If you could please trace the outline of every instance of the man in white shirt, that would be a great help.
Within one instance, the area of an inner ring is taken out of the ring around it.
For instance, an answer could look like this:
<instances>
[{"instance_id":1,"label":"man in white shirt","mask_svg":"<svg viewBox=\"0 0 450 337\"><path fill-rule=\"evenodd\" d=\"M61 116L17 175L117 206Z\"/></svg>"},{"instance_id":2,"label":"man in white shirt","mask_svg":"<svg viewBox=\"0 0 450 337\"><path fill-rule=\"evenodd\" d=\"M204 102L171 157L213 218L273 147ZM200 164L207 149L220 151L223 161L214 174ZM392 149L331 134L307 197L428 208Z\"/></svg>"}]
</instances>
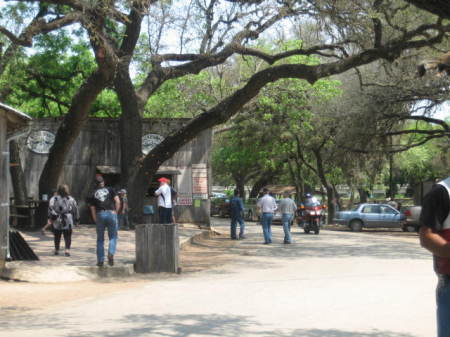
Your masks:
<instances>
[{"instance_id":1,"label":"man in white shirt","mask_svg":"<svg viewBox=\"0 0 450 337\"><path fill-rule=\"evenodd\" d=\"M264 196L258 201L257 206L261 213L261 223L263 230L264 240L264 244L268 244L272 243L272 237L271 226L273 218L274 213L277 208L276 202L274 198L269 194L269 190L266 188L263 189Z\"/></svg>"},{"instance_id":2,"label":"man in white shirt","mask_svg":"<svg viewBox=\"0 0 450 337\"><path fill-rule=\"evenodd\" d=\"M155 196L158 196L158 205L159 223L163 224L167 224L172 222L172 210L171 189L169 185L168 186L169 179L163 177L157 180L160 182L160 186L155 192Z\"/></svg>"}]
</instances>

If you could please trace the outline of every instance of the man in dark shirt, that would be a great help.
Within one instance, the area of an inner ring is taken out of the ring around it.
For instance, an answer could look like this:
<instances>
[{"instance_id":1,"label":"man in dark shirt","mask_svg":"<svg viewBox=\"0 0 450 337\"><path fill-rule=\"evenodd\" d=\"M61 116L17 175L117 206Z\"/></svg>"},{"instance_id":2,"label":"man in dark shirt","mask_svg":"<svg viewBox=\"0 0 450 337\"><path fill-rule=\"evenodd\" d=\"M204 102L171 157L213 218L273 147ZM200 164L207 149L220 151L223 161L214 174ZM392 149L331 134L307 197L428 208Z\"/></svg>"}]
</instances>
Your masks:
<instances>
[{"instance_id":1,"label":"man in dark shirt","mask_svg":"<svg viewBox=\"0 0 450 337\"><path fill-rule=\"evenodd\" d=\"M422 246L434 254L434 268L438 278L438 283L436 292L438 337L450 337L450 177L435 185L431 191L426 195L423 204L420 219L420 241Z\"/></svg>"},{"instance_id":2,"label":"man in dark shirt","mask_svg":"<svg viewBox=\"0 0 450 337\"><path fill-rule=\"evenodd\" d=\"M113 267L114 263L114 255L116 250L118 225L117 220L117 213L120 208L120 202L119 198L115 193L113 189L105 186L104 178L99 175L95 177L96 187L90 199L90 209L92 218L96 224L97 236L97 266L101 267L104 263L104 233L106 228L108 232L109 241L108 252L108 264Z\"/></svg>"},{"instance_id":3,"label":"man in dark shirt","mask_svg":"<svg viewBox=\"0 0 450 337\"><path fill-rule=\"evenodd\" d=\"M243 202L239 194L239 190L235 189L233 198L230 201L230 205L231 227L231 239L236 240L238 239L236 231L237 229L237 223L239 223L240 228L239 239L245 239L245 224L243 219L244 209Z\"/></svg>"}]
</instances>

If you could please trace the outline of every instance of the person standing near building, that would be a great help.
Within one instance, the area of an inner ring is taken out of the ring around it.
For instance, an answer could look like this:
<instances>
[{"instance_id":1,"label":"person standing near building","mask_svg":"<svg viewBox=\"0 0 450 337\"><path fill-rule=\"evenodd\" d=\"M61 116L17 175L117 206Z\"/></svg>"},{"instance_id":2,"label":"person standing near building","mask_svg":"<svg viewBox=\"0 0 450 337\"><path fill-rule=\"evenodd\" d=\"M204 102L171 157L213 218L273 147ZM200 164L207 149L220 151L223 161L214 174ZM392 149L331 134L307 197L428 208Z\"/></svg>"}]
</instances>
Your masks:
<instances>
[{"instance_id":1,"label":"person standing near building","mask_svg":"<svg viewBox=\"0 0 450 337\"><path fill-rule=\"evenodd\" d=\"M273 218L274 212L276 211L277 207L275 199L269 194L269 190L266 188L264 188L263 191L264 196L258 201L257 206L261 214L261 223L263 230L264 240L264 244L272 244L272 237L271 226Z\"/></svg>"},{"instance_id":2,"label":"person standing near building","mask_svg":"<svg viewBox=\"0 0 450 337\"><path fill-rule=\"evenodd\" d=\"M42 230L43 234L48 227L53 226L54 242L55 250L53 255L59 255L61 236L64 236L65 250L65 256L70 256L70 253L72 233L75 224L79 222L79 212L77 204L74 198L70 194L68 185L63 184L59 186L56 192L49 201L48 221Z\"/></svg>"},{"instance_id":3,"label":"person standing near building","mask_svg":"<svg viewBox=\"0 0 450 337\"><path fill-rule=\"evenodd\" d=\"M434 268L438 278L438 282L436 292L437 316L437 323L438 337L450 337L450 176L444 180L437 183L427 195L425 196L420 217L420 229L419 233L421 245L432 253L434 258Z\"/></svg>"},{"instance_id":4,"label":"person standing near building","mask_svg":"<svg viewBox=\"0 0 450 337\"><path fill-rule=\"evenodd\" d=\"M118 221L119 229L121 229L128 230L129 228L128 209L129 211L128 205L127 192L125 189L121 189L118 193L119 198L120 202L120 207L118 213Z\"/></svg>"},{"instance_id":5,"label":"person standing near building","mask_svg":"<svg viewBox=\"0 0 450 337\"><path fill-rule=\"evenodd\" d=\"M96 187L90 199L90 209L92 218L96 224L97 236L97 266L102 267L104 263L104 238L105 228L107 229L109 241L108 250L108 264L112 267L114 264L114 255L116 251L118 223L117 220L117 214L120 208L120 201L113 188L105 186L104 178L99 175L95 177Z\"/></svg>"},{"instance_id":6,"label":"person standing near building","mask_svg":"<svg viewBox=\"0 0 450 337\"><path fill-rule=\"evenodd\" d=\"M230 205L231 227L231 239L236 240L238 239L236 231L237 229L237 223L239 223L240 229L239 235L239 239L245 239L245 224L243 219L244 207L243 202L237 189L235 189L233 198L230 201Z\"/></svg>"},{"instance_id":7,"label":"person standing near building","mask_svg":"<svg viewBox=\"0 0 450 337\"><path fill-rule=\"evenodd\" d=\"M158 198L158 207L159 223L164 224L168 224L172 222L172 210L171 189L168 184L170 180L163 177L158 179L160 183L160 187L155 191L155 194Z\"/></svg>"},{"instance_id":8,"label":"person standing near building","mask_svg":"<svg viewBox=\"0 0 450 337\"><path fill-rule=\"evenodd\" d=\"M284 244L292 244L291 232L290 228L296 211L297 211L297 206L295 202L290 198L289 192L284 192L283 194L284 198L281 201L279 205L280 211L282 215L282 222L284 233Z\"/></svg>"}]
</instances>

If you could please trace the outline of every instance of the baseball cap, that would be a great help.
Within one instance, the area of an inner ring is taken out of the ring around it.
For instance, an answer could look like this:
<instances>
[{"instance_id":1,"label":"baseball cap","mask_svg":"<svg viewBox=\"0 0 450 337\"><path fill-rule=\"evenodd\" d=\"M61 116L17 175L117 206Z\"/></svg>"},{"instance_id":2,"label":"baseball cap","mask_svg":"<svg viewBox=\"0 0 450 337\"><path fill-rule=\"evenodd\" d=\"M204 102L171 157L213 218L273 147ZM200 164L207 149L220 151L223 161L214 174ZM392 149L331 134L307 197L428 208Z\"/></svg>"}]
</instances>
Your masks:
<instances>
[{"instance_id":1,"label":"baseball cap","mask_svg":"<svg viewBox=\"0 0 450 337\"><path fill-rule=\"evenodd\" d=\"M158 179L159 182L166 183L170 181L170 180L164 177L162 177Z\"/></svg>"}]
</instances>

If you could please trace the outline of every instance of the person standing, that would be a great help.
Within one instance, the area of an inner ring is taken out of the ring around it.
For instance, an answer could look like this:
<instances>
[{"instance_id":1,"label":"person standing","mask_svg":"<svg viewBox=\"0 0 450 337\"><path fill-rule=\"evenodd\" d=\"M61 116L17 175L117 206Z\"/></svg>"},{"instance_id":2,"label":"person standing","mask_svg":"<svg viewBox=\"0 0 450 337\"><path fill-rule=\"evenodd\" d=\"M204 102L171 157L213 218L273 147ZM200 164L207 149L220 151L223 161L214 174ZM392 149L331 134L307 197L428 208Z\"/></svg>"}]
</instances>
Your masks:
<instances>
[{"instance_id":1,"label":"person standing","mask_svg":"<svg viewBox=\"0 0 450 337\"><path fill-rule=\"evenodd\" d=\"M120 202L120 207L118 213L118 221L119 229L121 229L128 230L129 228L128 209L129 211L128 205L127 192L125 189L121 189L118 193L119 198Z\"/></svg>"},{"instance_id":2,"label":"person standing","mask_svg":"<svg viewBox=\"0 0 450 337\"><path fill-rule=\"evenodd\" d=\"M296 211L297 211L297 206L295 202L290 198L289 192L284 192L283 194L284 198L281 201L279 205L280 211L282 215L282 222L284 234L284 244L292 244L291 232L290 228Z\"/></svg>"},{"instance_id":3,"label":"person standing","mask_svg":"<svg viewBox=\"0 0 450 337\"><path fill-rule=\"evenodd\" d=\"M77 204L74 198L70 194L68 186L64 184L59 186L56 192L49 201L48 221L42 230L44 232L49 226L53 226L54 242L55 252L54 250L54 255L59 255L61 236L64 236L65 250L65 256L70 256L70 253L72 233L75 223L79 223L79 212Z\"/></svg>"},{"instance_id":4,"label":"person standing","mask_svg":"<svg viewBox=\"0 0 450 337\"><path fill-rule=\"evenodd\" d=\"M45 231L50 227L52 227L53 222L52 217L53 217L52 212L52 207L54 200L54 198L53 197L57 195L57 189L55 190L53 190L51 195L52 195L49 200L49 203L47 215L47 221L43 228L41 230L41 234L44 235L45 235Z\"/></svg>"},{"instance_id":5,"label":"person standing","mask_svg":"<svg viewBox=\"0 0 450 337\"><path fill-rule=\"evenodd\" d=\"M389 197L386 202L387 204L395 209L398 209L398 203L393 199Z\"/></svg>"},{"instance_id":6,"label":"person standing","mask_svg":"<svg viewBox=\"0 0 450 337\"><path fill-rule=\"evenodd\" d=\"M236 231L237 229L237 223L239 223L240 229L239 235L239 239L245 239L245 224L243 220L244 207L243 202L237 189L235 189L233 198L230 201L230 205L231 227L231 239L236 240L238 239Z\"/></svg>"},{"instance_id":7,"label":"person standing","mask_svg":"<svg viewBox=\"0 0 450 337\"><path fill-rule=\"evenodd\" d=\"M171 189L168 183L170 180L164 177L157 179L160 183L159 188L155 192L155 194L158 198L158 207L159 223L164 224L168 224L172 222L172 206Z\"/></svg>"},{"instance_id":8,"label":"person standing","mask_svg":"<svg viewBox=\"0 0 450 337\"><path fill-rule=\"evenodd\" d=\"M420 228L419 233L421 245L433 254L434 262L434 269L438 278L438 282L436 292L437 316L437 323L438 337L450 337L450 176L444 180L437 183L427 195L425 196L420 217Z\"/></svg>"},{"instance_id":9,"label":"person standing","mask_svg":"<svg viewBox=\"0 0 450 337\"><path fill-rule=\"evenodd\" d=\"M176 211L177 213L177 201L178 193L173 187L173 185L171 185L171 181L172 180L168 179L168 183L171 191L171 197L172 207L171 211L172 217L172 223L176 224L177 222Z\"/></svg>"},{"instance_id":10,"label":"person standing","mask_svg":"<svg viewBox=\"0 0 450 337\"><path fill-rule=\"evenodd\" d=\"M97 266L102 267L104 263L104 238L105 228L107 229L109 241L108 250L108 264L113 267L114 263L114 255L116 251L118 223L117 222L117 214L120 207L120 202L119 198L115 193L113 188L105 186L104 178L99 175L95 177L96 187L90 199L90 209L92 218L96 224L97 238L97 245L96 249L97 257Z\"/></svg>"},{"instance_id":11,"label":"person standing","mask_svg":"<svg viewBox=\"0 0 450 337\"><path fill-rule=\"evenodd\" d=\"M264 240L264 244L272 244L272 237L271 226L273 218L274 212L276 211L277 207L275 199L269 194L269 190L266 188L263 189L264 196L258 201L257 206L261 214L261 223L263 230Z\"/></svg>"}]
</instances>

